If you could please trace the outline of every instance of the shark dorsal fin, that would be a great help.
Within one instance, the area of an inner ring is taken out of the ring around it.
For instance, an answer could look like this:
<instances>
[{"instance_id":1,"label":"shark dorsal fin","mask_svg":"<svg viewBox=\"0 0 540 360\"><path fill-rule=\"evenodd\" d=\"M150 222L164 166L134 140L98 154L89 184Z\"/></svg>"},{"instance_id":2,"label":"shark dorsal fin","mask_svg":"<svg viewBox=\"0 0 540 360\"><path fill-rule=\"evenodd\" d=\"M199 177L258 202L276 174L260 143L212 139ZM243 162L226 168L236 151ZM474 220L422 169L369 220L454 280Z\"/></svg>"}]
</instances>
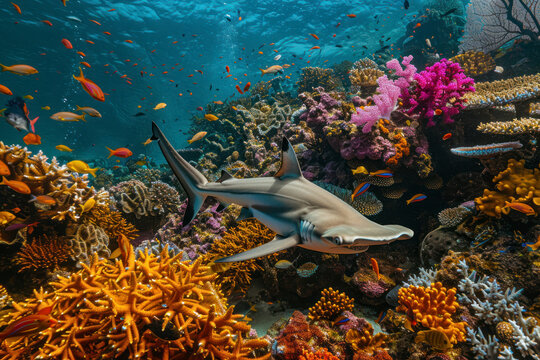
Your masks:
<instances>
[{"instance_id":1,"label":"shark dorsal fin","mask_svg":"<svg viewBox=\"0 0 540 360\"><path fill-rule=\"evenodd\" d=\"M225 170L222 170L220 178L216 181L219 183L220 183L231 178L233 178L233 176Z\"/></svg>"},{"instance_id":2,"label":"shark dorsal fin","mask_svg":"<svg viewBox=\"0 0 540 360\"><path fill-rule=\"evenodd\" d=\"M302 173L295 153L293 148L289 141L286 137L283 136L281 161L282 161L280 169L278 171L274 176L279 178L302 177Z\"/></svg>"}]
</instances>

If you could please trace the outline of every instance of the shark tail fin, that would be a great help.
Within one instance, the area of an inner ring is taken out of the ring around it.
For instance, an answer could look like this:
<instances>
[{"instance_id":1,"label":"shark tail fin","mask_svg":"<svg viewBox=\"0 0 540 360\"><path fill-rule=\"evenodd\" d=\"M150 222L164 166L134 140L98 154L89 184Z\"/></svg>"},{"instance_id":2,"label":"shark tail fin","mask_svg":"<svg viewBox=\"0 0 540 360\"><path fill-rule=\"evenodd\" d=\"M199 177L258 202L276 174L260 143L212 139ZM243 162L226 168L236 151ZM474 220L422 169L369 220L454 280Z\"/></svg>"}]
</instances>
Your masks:
<instances>
[{"instance_id":1,"label":"shark tail fin","mask_svg":"<svg viewBox=\"0 0 540 360\"><path fill-rule=\"evenodd\" d=\"M152 121L152 139L156 139L164 156L176 177L177 177L188 196L188 205L183 218L183 225L186 226L195 218L206 198L202 188L208 181L203 175L183 158L179 155L156 124Z\"/></svg>"}]
</instances>

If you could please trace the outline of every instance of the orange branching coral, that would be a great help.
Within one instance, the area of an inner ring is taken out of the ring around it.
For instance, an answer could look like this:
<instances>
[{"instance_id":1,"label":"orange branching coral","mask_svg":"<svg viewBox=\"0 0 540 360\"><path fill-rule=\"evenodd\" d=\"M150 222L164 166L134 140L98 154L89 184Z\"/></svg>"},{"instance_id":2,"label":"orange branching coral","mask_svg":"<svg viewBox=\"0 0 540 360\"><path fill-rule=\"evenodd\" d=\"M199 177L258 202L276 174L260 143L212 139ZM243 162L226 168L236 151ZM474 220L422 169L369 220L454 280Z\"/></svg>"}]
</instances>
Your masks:
<instances>
[{"instance_id":1,"label":"orange branching coral","mask_svg":"<svg viewBox=\"0 0 540 360\"><path fill-rule=\"evenodd\" d=\"M354 307L354 299L349 297L344 293L338 291L331 288L327 288L322 291L320 300L315 305L309 309L309 318L313 320L317 320L321 319L333 321L337 317L344 311L352 311Z\"/></svg>"},{"instance_id":2,"label":"orange branching coral","mask_svg":"<svg viewBox=\"0 0 540 360\"><path fill-rule=\"evenodd\" d=\"M130 241L136 237L137 229L123 217L121 212L112 210L105 206L95 206L91 212L88 221L104 230L109 239L117 239L120 234L125 235Z\"/></svg>"},{"instance_id":3,"label":"orange branching coral","mask_svg":"<svg viewBox=\"0 0 540 360\"><path fill-rule=\"evenodd\" d=\"M354 329L349 329L346 334L345 339L347 343L349 343L355 352L361 352L371 354L375 351L380 350L384 347L387 339L387 335L383 333L379 333L374 336L374 330L371 324L367 323L361 331Z\"/></svg>"},{"instance_id":4,"label":"orange branching coral","mask_svg":"<svg viewBox=\"0 0 540 360\"><path fill-rule=\"evenodd\" d=\"M247 220L242 222L237 226L227 231L221 239L215 241L208 253L203 256L203 263L207 264L216 259L236 254L258 246L270 241L274 238L276 234L256 220ZM230 263L229 267L223 271L219 271L216 280L225 294L228 295L235 291L246 292L250 284L254 272L263 270L262 266L258 264L257 259L243 261ZM277 261L277 254L268 255L272 262Z\"/></svg>"},{"instance_id":5,"label":"orange branching coral","mask_svg":"<svg viewBox=\"0 0 540 360\"><path fill-rule=\"evenodd\" d=\"M316 352L308 351L304 349L302 355L300 355L299 360L339 360L339 358L331 353L327 350L327 349L323 348L322 349L318 349Z\"/></svg>"},{"instance_id":6,"label":"orange branching coral","mask_svg":"<svg viewBox=\"0 0 540 360\"><path fill-rule=\"evenodd\" d=\"M528 205L535 211L535 217L540 211L540 168L532 169L525 168L525 160L518 161L510 158L507 169L501 172L493 178L493 182L496 183L496 190L492 191L485 188L483 196L476 198L475 202L478 210L489 216L500 218L502 214L507 214L511 211L510 207L505 207L506 203L520 203Z\"/></svg>"},{"instance_id":7,"label":"orange branching coral","mask_svg":"<svg viewBox=\"0 0 540 360\"><path fill-rule=\"evenodd\" d=\"M255 358L252 351L268 346L268 341L258 338L246 339L251 326L242 319L243 315L233 314L233 308L227 306L214 288L213 281L216 275L209 275L207 267L201 265L200 259L190 263L181 261L182 254L171 257L166 247L159 256L142 252L137 260L130 245L125 261L117 260L114 264L95 255L91 264L67 278L62 277L50 284L54 292L34 291L34 296L20 303L13 303L14 310L4 318L12 322L36 312L45 306L53 307L50 316L57 324L38 333L27 334L10 342L3 342L0 346L0 359L60 359L64 360L86 359L90 360L123 358L138 359L227 359L246 360ZM255 359L267 359L270 354Z\"/></svg>"},{"instance_id":8,"label":"orange branching coral","mask_svg":"<svg viewBox=\"0 0 540 360\"><path fill-rule=\"evenodd\" d=\"M52 217L52 219L61 221L67 218L77 221L81 215L80 205L84 204L89 198L94 198L98 204L104 205L108 203L109 193L103 190L97 191L88 186L87 174L80 176L71 173L67 167L59 164L54 157L49 163L48 159L41 151L34 155L26 149L16 145L8 146L0 141L0 158L8 167L10 174L5 177L9 180L20 181L28 185L33 195L48 195L55 199L55 205L34 204L43 207L38 215L44 217Z\"/></svg>"},{"instance_id":9,"label":"orange branching coral","mask_svg":"<svg viewBox=\"0 0 540 360\"><path fill-rule=\"evenodd\" d=\"M451 343L461 342L466 340L465 322L453 322L452 315L456 312L460 305L455 298L456 288L446 289L440 282L436 282L429 287L418 286L411 286L401 288L398 293L399 305L396 310L401 312L412 313L413 319L420 325L426 328L438 330L446 334Z\"/></svg>"},{"instance_id":10,"label":"orange branching coral","mask_svg":"<svg viewBox=\"0 0 540 360\"><path fill-rule=\"evenodd\" d=\"M20 266L19 272L26 270L30 270L34 271L51 269L50 270L58 269L60 264L64 263L70 258L71 250L69 243L56 237L49 238L45 234L44 236L33 240L31 244L25 243L17 254L14 261Z\"/></svg>"},{"instance_id":11,"label":"orange branching coral","mask_svg":"<svg viewBox=\"0 0 540 360\"><path fill-rule=\"evenodd\" d=\"M409 145L406 139L401 132L397 131L394 133L393 140L395 143L396 155L393 156L386 161L387 164L396 166L398 164L398 160L405 156L409 156L410 150Z\"/></svg>"}]
</instances>

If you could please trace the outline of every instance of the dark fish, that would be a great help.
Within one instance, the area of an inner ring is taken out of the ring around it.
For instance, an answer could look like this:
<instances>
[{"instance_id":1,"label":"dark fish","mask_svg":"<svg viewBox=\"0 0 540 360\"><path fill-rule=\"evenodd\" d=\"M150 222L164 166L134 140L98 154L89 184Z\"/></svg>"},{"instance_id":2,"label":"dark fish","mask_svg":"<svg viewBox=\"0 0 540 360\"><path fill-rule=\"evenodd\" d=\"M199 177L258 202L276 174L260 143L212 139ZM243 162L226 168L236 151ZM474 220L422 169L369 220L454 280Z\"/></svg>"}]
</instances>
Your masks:
<instances>
[{"instance_id":1,"label":"dark fish","mask_svg":"<svg viewBox=\"0 0 540 360\"><path fill-rule=\"evenodd\" d=\"M349 35L346 36L348 40L349 38L350 40L350 36Z\"/></svg>"},{"instance_id":2,"label":"dark fish","mask_svg":"<svg viewBox=\"0 0 540 360\"><path fill-rule=\"evenodd\" d=\"M397 285L388 292L385 298L387 304L393 307L397 307L399 304L398 297L398 293L400 288L404 286L402 285Z\"/></svg>"},{"instance_id":3,"label":"dark fish","mask_svg":"<svg viewBox=\"0 0 540 360\"><path fill-rule=\"evenodd\" d=\"M147 115L143 112L139 112L134 115L132 116L137 117L143 116Z\"/></svg>"},{"instance_id":4,"label":"dark fish","mask_svg":"<svg viewBox=\"0 0 540 360\"><path fill-rule=\"evenodd\" d=\"M175 84L175 87L178 87L178 84Z\"/></svg>"},{"instance_id":5,"label":"dark fish","mask_svg":"<svg viewBox=\"0 0 540 360\"><path fill-rule=\"evenodd\" d=\"M226 20L230 22L232 21L232 20L229 14L226 14L225 17Z\"/></svg>"},{"instance_id":6,"label":"dark fish","mask_svg":"<svg viewBox=\"0 0 540 360\"><path fill-rule=\"evenodd\" d=\"M212 90L213 85L211 83L209 89L210 90Z\"/></svg>"},{"instance_id":7,"label":"dark fish","mask_svg":"<svg viewBox=\"0 0 540 360\"><path fill-rule=\"evenodd\" d=\"M264 43L257 48L260 49L264 46L266 45Z\"/></svg>"},{"instance_id":8,"label":"dark fish","mask_svg":"<svg viewBox=\"0 0 540 360\"><path fill-rule=\"evenodd\" d=\"M296 58L297 56L294 54L291 55Z\"/></svg>"},{"instance_id":9,"label":"dark fish","mask_svg":"<svg viewBox=\"0 0 540 360\"><path fill-rule=\"evenodd\" d=\"M449 10L440 16L442 18L447 16L453 13L459 9L457 8L453 8Z\"/></svg>"},{"instance_id":10,"label":"dark fish","mask_svg":"<svg viewBox=\"0 0 540 360\"><path fill-rule=\"evenodd\" d=\"M29 132L32 127L33 130L34 124L37 119L31 121L28 116L29 114L27 107L24 101L21 97L16 97L15 99L11 99L6 105L7 108L4 113L5 118L8 124L18 130L23 130Z\"/></svg>"},{"instance_id":11,"label":"dark fish","mask_svg":"<svg viewBox=\"0 0 540 360\"><path fill-rule=\"evenodd\" d=\"M151 331L154 335L160 339L167 341L172 341L180 339L181 334L177 327L173 323L169 321L165 327L165 329L163 329L164 320L154 317L151 323L144 326L143 331L147 329Z\"/></svg>"},{"instance_id":12,"label":"dark fish","mask_svg":"<svg viewBox=\"0 0 540 360\"><path fill-rule=\"evenodd\" d=\"M368 47L364 45L362 45L363 48L368 49Z\"/></svg>"},{"instance_id":13,"label":"dark fish","mask_svg":"<svg viewBox=\"0 0 540 360\"><path fill-rule=\"evenodd\" d=\"M406 10L408 9L410 5L408 0L405 0L403 5Z\"/></svg>"},{"instance_id":14,"label":"dark fish","mask_svg":"<svg viewBox=\"0 0 540 360\"><path fill-rule=\"evenodd\" d=\"M336 44L335 47L342 48L343 46L344 45Z\"/></svg>"},{"instance_id":15,"label":"dark fish","mask_svg":"<svg viewBox=\"0 0 540 360\"><path fill-rule=\"evenodd\" d=\"M391 39L390 35L385 41L387 41Z\"/></svg>"}]
</instances>

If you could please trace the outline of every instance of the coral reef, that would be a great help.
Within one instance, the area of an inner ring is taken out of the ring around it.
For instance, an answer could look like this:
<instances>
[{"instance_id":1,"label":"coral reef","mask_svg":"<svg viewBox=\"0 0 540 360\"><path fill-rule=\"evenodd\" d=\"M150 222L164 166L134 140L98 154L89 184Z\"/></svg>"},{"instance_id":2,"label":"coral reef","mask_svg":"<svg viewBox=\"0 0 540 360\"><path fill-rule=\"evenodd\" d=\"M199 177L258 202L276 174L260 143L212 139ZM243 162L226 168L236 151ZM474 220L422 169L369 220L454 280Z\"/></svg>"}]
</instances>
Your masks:
<instances>
[{"instance_id":1,"label":"coral reef","mask_svg":"<svg viewBox=\"0 0 540 360\"><path fill-rule=\"evenodd\" d=\"M469 208L462 206L456 206L458 207L449 208L442 210L438 215L438 219L442 227L449 228L457 226L461 223L468 217L473 213Z\"/></svg>"},{"instance_id":2,"label":"coral reef","mask_svg":"<svg viewBox=\"0 0 540 360\"><path fill-rule=\"evenodd\" d=\"M3 342L0 349L1 359L13 358L90 359L117 358L122 355L132 358L162 359L167 358L181 358L187 354L197 354L200 358L231 359L250 359L254 349L268 346L267 340L246 337L251 327L241 319L243 315L235 315L212 285L213 275L207 275L207 269L198 260L191 264L180 261L180 254L171 258L166 250L157 257L152 254L143 254L137 261L130 246L127 262L118 261L114 264L93 257L91 264L69 277L60 277L58 281L52 283L53 292L35 291L34 296L21 303L14 303L14 310L8 315L11 323L48 305L52 308L50 316L57 324L38 333L27 334L12 342ZM167 327L172 330L168 341L160 338ZM257 359L268 359L269 353Z\"/></svg>"},{"instance_id":3,"label":"coral reef","mask_svg":"<svg viewBox=\"0 0 540 360\"><path fill-rule=\"evenodd\" d=\"M309 319L316 320L323 319L332 321L344 311L351 311L354 307L354 299L349 298L345 293L334 290L331 288L327 288L322 291L320 300L312 307L309 308Z\"/></svg>"},{"instance_id":4,"label":"coral reef","mask_svg":"<svg viewBox=\"0 0 540 360\"><path fill-rule=\"evenodd\" d=\"M339 360L339 358L335 356L334 355L323 348L324 349L318 349L316 352L308 351L304 349L302 355L300 355L299 360Z\"/></svg>"},{"instance_id":5,"label":"coral reef","mask_svg":"<svg viewBox=\"0 0 540 360\"><path fill-rule=\"evenodd\" d=\"M470 50L460 54L448 59L453 62L459 63L464 72L467 76L476 77L487 73L495 69L496 63L490 55L480 51Z\"/></svg>"},{"instance_id":6,"label":"coral reef","mask_svg":"<svg viewBox=\"0 0 540 360\"><path fill-rule=\"evenodd\" d=\"M68 229L67 235L71 236L70 241L72 252L71 257L75 260L81 261L83 263L89 263L95 253L106 258L108 258L111 254L109 247L109 238L105 232L101 227L89 223L79 225L72 229Z\"/></svg>"},{"instance_id":7,"label":"coral reef","mask_svg":"<svg viewBox=\"0 0 540 360\"><path fill-rule=\"evenodd\" d=\"M309 92L313 91L316 87L323 87L327 91L331 91L335 89L340 86L340 81L334 75L332 69L328 69L317 67L306 67L302 69L302 73L300 74L300 78L297 83L297 91L299 94L305 92Z\"/></svg>"},{"instance_id":8,"label":"coral reef","mask_svg":"<svg viewBox=\"0 0 540 360\"><path fill-rule=\"evenodd\" d=\"M525 159L518 161L513 159L509 159L507 169L501 172L493 178L496 190L485 189L483 195L475 199L477 209L486 215L499 218L504 214L510 214L511 208L507 206L507 203L517 203L524 204L532 208L535 212L536 217L540 209L540 168L534 169L529 169L525 168Z\"/></svg>"},{"instance_id":9,"label":"coral reef","mask_svg":"<svg viewBox=\"0 0 540 360\"><path fill-rule=\"evenodd\" d=\"M203 257L203 263L209 263L214 260L242 252L258 246L270 241L274 238L275 234L255 219L240 222L238 226L230 229L220 238L215 240L212 244L209 250ZM227 270L219 271L215 280L220 287L224 294L229 295L235 291L246 292L251 282L253 273L264 270L258 262L262 259L253 259L244 261L230 263ZM275 262L279 253L275 253L266 257L270 262Z\"/></svg>"},{"instance_id":10,"label":"coral reef","mask_svg":"<svg viewBox=\"0 0 540 360\"><path fill-rule=\"evenodd\" d=\"M19 272L26 270L36 271L55 270L59 268L59 265L64 263L70 258L71 250L69 243L64 240L57 237L49 237L45 235L34 240L30 243L25 243L17 254L14 261L20 267Z\"/></svg>"},{"instance_id":11,"label":"coral reef","mask_svg":"<svg viewBox=\"0 0 540 360\"><path fill-rule=\"evenodd\" d=\"M116 239L121 234L127 237L128 240L132 240L136 237L137 229L123 217L121 212L109 209L108 207L102 206L94 206L91 211L88 218L88 223L92 224L103 229L107 236L111 239Z\"/></svg>"},{"instance_id":12,"label":"coral reef","mask_svg":"<svg viewBox=\"0 0 540 360\"><path fill-rule=\"evenodd\" d=\"M477 130L483 133L491 134L504 135L512 135L531 134L540 133L540 119L534 118L523 118L519 119L515 119L511 121L501 121L485 123L480 123L477 128Z\"/></svg>"},{"instance_id":13,"label":"coral reef","mask_svg":"<svg viewBox=\"0 0 540 360\"><path fill-rule=\"evenodd\" d=\"M4 287L5 286L0 285L0 310L5 308L7 307L11 307L13 300L7 291Z\"/></svg>"},{"instance_id":14,"label":"coral reef","mask_svg":"<svg viewBox=\"0 0 540 360\"><path fill-rule=\"evenodd\" d=\"M383 333L379 333L374 336L374 330L371 324L367 323L361 331L355 329L351 329L347 331L345 338L347 343L351 344L351 346L355 352L360 352L368 354L371 354L375 351L381 349L384 345L387 339L387 335Z\"/></svg>"},{"instance_id":15,"label":"coral reef","mask_svg":"<svg viewBox=\"0 0 540 360\"><path fill-rule=\"evenodd\" d=\"M444 333L448 338L452 344L465 341L466 329L466 322L454 322L452 315L456 313L460 306L455 297L457 291L455 288L447 289L439 282L437 282L428 287L411 285L411 286L400 288L398 297L400 304L396 310L398 311L411 313L412 319L425 328L438 330Z\"/></svg>"}]
</instances>

